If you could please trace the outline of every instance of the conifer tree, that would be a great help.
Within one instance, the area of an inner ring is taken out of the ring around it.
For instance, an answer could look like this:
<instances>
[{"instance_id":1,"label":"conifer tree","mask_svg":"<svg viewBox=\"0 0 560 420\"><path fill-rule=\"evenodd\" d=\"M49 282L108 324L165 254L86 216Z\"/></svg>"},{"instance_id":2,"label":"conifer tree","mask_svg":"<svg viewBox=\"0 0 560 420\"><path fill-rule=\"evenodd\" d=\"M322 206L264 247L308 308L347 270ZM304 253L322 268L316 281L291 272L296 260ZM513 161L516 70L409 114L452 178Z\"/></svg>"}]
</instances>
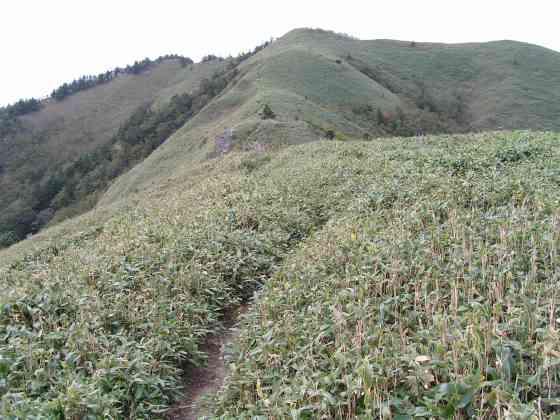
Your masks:
<instances>
[{"instance_id":1,"label":"conifer tree","mask_svg":"<svg viewBox=\"0 0 560 420\"><path fill-rule=\"evenodd\" d=\"M263 120L268 119L272 119L276 118L276 114L274 113L269 105L270 104L265 104L261 114L261 117Z\"/></svg>"}]
</instances>

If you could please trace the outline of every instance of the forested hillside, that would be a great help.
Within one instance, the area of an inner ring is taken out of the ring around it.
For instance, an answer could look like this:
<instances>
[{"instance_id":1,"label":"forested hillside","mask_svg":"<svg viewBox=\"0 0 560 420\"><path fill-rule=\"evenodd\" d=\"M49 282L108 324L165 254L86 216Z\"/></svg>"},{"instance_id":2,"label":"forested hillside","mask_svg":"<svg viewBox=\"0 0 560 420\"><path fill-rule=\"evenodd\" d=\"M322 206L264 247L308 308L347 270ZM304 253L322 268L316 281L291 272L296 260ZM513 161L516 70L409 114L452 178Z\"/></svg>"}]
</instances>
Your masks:
<instances>
[{"instance_id":1,"label":"forested hillside","mask_svg":"<svg viewBox=\"0 0 560 420\"><path fill-rule=\"evenodd\" d=\"M50 100L39 101L35 100L21 101L0 111L0 219L0 245L7 245L37 231L51 221L61 220L91 208L110 181L146 156L209 100L208 86L199 87L204 79L208 85L214 83L215 73L226 74L226 64L219 60L193 66L188 59L171 56L152 61L145 60L125 69L119 69L97 77L85 77L56 89Z\"/></svg>"}]
</instances>

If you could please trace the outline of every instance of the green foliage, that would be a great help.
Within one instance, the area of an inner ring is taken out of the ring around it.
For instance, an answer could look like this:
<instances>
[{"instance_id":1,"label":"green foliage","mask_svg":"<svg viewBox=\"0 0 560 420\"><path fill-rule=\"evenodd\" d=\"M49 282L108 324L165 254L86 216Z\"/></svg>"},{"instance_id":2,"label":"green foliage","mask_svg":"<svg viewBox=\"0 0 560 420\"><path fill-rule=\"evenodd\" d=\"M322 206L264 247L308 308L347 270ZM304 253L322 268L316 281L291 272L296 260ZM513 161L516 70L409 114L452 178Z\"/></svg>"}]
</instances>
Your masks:
<instances>
[{"instance_id":1,"label":"green foliage","mask_svg":"<svg viewBox=\"0 0 560 420\"><path fill-rule=\"evenodd\" d=\"M107 142L99 147L78 157L78 159L62 168L40 176L40 181L36 182L27 206L19 208L15 215L7 214L0 216L0 221L8 232L18 240L22 240L30 233L35 233L57 216L61 219L77 215L93 207L99 197L114 179L147 157L170 136L225 88L231 79L237 74L234 68L215 73L210 79L204 79L199 89L192 94L173 95L170 101L155 111L148 105L140 106L120 128L116 134ZM5 240L0 242L0 247L11 245L14 241Z\"/></svg>"},{"instance_id":2,"label":"green foliage","mask_svg":"<svg viewBox=\"0 0 560 420\"><path fill-rule=\"evenodd\" d=\"M0 415L7 418L37 416L140 418L156 417L174 401L184 364L204 362L200 344L207 333L219 330L221 314L262 287L241 326L241 334L232 352L229 376L215 403L214 414L225 418L275 417L324 418L455 418L514 415L550 417L556 410L560 390L557 275L560 186L558 134L510 132L477 135L375 140L367 142L322 142L284 149L275 154L231 153L222 158L190 167L189 184L173 183L164 190L140 193L136 201L118 209L103 223L93 213L17 248L27 253L0 260L0 376Z\"/></svg>"},{"instance_id":3,"label":"green foliage","mask_svg":"<svg viewBox=\"0 0 560 420\"><path fill-rule=\"evenodd\" d=\"M19 117L34 112L39 111L42 107L42 103L38 100L33 98L26 100L21 100L11 105L4 107L0 107L0 140L4 137L11 135L17 131L19 127L17 117Z\"/></svg>"},{"instance_id":4,"label":"green foliage","mask_svg":"<svg viewBox=\"0 0 560 420\"><path fill-rule=\"evenodd\" d=\"M275 119L276 117L276 115L272 110L269 104L265 104L262 111L260 115L263 120L270 119Z\"/></svg>"},{"instance_id":5,"label":"green foliage","mask_svg":"<svg viewBox=\"0 0 560 420\"><path fill-rule=\"evenodd\" d=\"M244 159L240 164L240 168L248 173L251 173L268 164L271 160L271 155L256 155L256 156Z\"/></svg>"},{"instance_id":6,"label":"green foliage","mask_svg":"<svg viewBox=\"0 0 560 420\"><path fill-rule=\"evenodd\" d=\"M336 132L335 136L334 138L339 141L345 141L349 140L349 137L344 134L345 133L340 132Z\"/></svg>"},{"instance_id":7,"label":"green foliage","mask_svg":"<svg viewBox=\"0 0 560 420\"><path fill-rule=\"evenodd\" d=\"M192 60L176 55L166 55L154 60L144 60L124 69L118 69L96 76L85 77L67 85L61 97L72 92L91 88L90 94L76 97L73 104L50 105L47 101L43 110L36 116L30 115L28 119L10 118L0 123L0 194L3 199L0 203L0 232L14 232L19 241L31 233L36 233L48 224L53 224L91 209L113 180L144 159L167 138L223 91L239 73L237 66L270 44L266 43L248 53L225 60L217 60L201 65L192 65L187 72L182 67L192 64ZM128 77L97 90L97 84L107 82L120 75L142 71L148 67L152 70L141 78ZM48 122L57 117L57 113L64 113L64 123L56 130L48 130ZM175 63L160 64L170 60L179 62L180 66Z\"/></svg>"},{"instance_id":8,"label":"green foliage","mask_svg":"<svg viewBox=\"0 0 560 420\"><path fill-rule=\"evenodd\" d=\"M20 100L13 104L2 108L0 108L0 118L13 118L37 111L41 109L41 103L39 100L32 98L33 99Z\"/></svg>"},{"instance_id":9,"label":"green foliage","mask_svg":"<svg viewBox=\"0 0 560 420\"><path fill-rule=\"evenodd\" d=\"M119 68L95 75L84 76L69 83L65 83L53 90L50 96L55 100L60 101L73 94L108 82L121 75L130 74L136 75L140 74L156 64L162 63L167 60L179 60L182 67L194 63L190 58L181 56L176 54L170 54L158 57L155 61L148 58L139 61L135 61L132 65L128 65L124 68Z\"/></svg>"},{"instance_id":10,"label":"green foliage","mask_svg":"<svg viewBox=\"0 0 560 420\"><path fill-rule=\"evenodd\" d=\"M334 181L323 190L314 189L314 183L326 179L315 169L312 177L303 177L305 168L296 166L276 171L274 177L264 178L256 171L247 173L244 166L246 156L233 154L224 160L217 170L197 176L193 171L194 187L178 189L161 200L146 201L143 207L124 211L101 225L88 225L88 231L54 240L49 246L14 260L0 271L0 281L5 292L0 298L0 416L24 418L30 416L77 418L155 418L174 400L183 367L205 361L199 345L208 333L219 328L221 315L226 309L251 296L253 291L265 282L290 250L320 227L335 208L329 209L322 205L327 197L337 195L336 172L328 177ZM283 201L287 197L300 197L287 207ZM258 163L261 169L269 163L267 158ZM296 176L287 184L288 174Z\"/></svg>"},{"instance_id":11,"label":"green foliage","mask_svg":"<svg viewBox=\"0 0 560 420\"><path fill-rule=\"evenodd\" d=\"M413 140L389 140L355 144L326 143L316 147L299 148L296 153L322 161L325 176L337 165L341 191L352 191L352 198L331 197L326 206L343 205L343 213L332 213L328 222L286 261L263 288L245 319L231 358L230 374L215 403L214 414L221 418L482 418L486 417L549 418L556 412L560 398L560 351L557 274L559 241L557 227L560 192L557 167L560 159L557 134L519 132L451 137L427 137L420 143ZM454 177L442 161L453 162Z\"/></svg>"},{"instance_id":12,"label":"green foliage","mask_svg":"<svg viewBox=\"0 0 560 420\"><path fill-rule=\"evenodd\" d=\"M431 112L439 112L439 107L435 99L426 87L425 83L421 82L418 82L418 86L419 92L418 96L416 100L416 104L420 109L425 110Z\"/></svg>"},{"instance_id":13,"label":"green foliage","mask_svg":"<svg viewBox=\"0 0 560 420\"><path fill-rule=\"evenodd\" d=\"M202 63L206 63L217 60L220 60L221 58L217 56L212 54L207 54L209 55L204 56L201 60Z\"/></svg>"},{"instance_id":14,"label":"green foliage","mask_svg":"<svg viewBox=\"0 0 560 420\"><path fill-rule=\"evenodd\" d=\"M16 235L13 231L3 231L5 232L0 232L0 248L3 247L7 247L17 242L18 240L17 236Z\"/></svg>"},{"instance_id":15,"label":"green foliage","mask_svg":"<svg viewBox=\"0 0 560 420\"><path fill-rule=\"evenodd\" d=\"M321 31L299 30L288 34L283 39L268 46L258 58L259 66L254 59L239 67L239 76L234 84L202 111L195 123L187 127L169 141L158 159L148 159L141 169L121 178L105 197L105 202L114 201L132 191L145 189L185 171L186 166L213 155L214 139L229 127L236 127L248 137L237 137L237 146L244 141L283 144L306 143L323 137L326 129L342 132L353 138L361 138L367 131L374 137L405 136L514 127L524 127L556 129L560 80L555 70L560 64L557 54L536 47L507 42L462 45L451 48L436 44L424 44L413 50L407 43L383 40L358 42ZM528 70L521 72L510 67L512 54L519 49L534 55L546 77L522 79ZM245 109L261 110L267 101L282 120L279 124L260 124L258 129L250 130L255 123L245 112L237 112L241 103ZM352 108L366 104L391 116L399 106L406 117L404 123L376 123L376 114L369 118L353 113ZM423 81L427 90L434 98L441 112L431 112L417 108L415 101L420 92L416 81ZM340 67L335 59L345 57L349 51L353 60ZM362 65L372 70L371 77L360 71ZM167 163L160 169L159 159L166 159ZM503 74L512 75L504 80ZM454 115L461 115L456 121Z\"/></svg>"},{"instance_id":16,"label":"green foliage","mask_svg":"<svg viewBox=\"0 0 560 420\"><path fill-rule=\"evenodd\" d=\"M377 109L376 116L376 120L378 125L383 125L385 124L385 120L382 111L379 109Z\"/></svg>"},{"instance_id":17,"label":"green foliage","mask_svg":"<svg viewBox=\"0 0 560 420\"><path fill-rule=\"evenodd\" d=\"M522 141L497 151L495 156L497 161L502 164L514 163L526 160L532 160L546 158L546 150L541 145Z\"/></svg>"},{"instance_id":18,"label":"green foliage","mask_svg":"<svg viewBox=\"0 0 560 420\"><path fill-rule=\"evenodd\" d=\"M357 115L361 115L367 117L367 118L371 118L371 116L375 114L375 110L372 105L368 104L364 105L360 105L352 107L352 112Z\"/></svg>"}]
</instances>

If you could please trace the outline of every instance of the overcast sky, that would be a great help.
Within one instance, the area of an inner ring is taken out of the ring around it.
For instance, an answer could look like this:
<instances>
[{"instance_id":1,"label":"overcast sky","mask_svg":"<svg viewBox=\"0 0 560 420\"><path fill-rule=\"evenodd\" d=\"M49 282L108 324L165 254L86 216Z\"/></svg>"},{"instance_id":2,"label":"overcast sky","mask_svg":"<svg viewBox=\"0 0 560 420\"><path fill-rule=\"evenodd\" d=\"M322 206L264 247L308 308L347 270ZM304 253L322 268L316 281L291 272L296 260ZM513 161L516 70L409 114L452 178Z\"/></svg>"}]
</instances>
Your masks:
<instances>
[{"instance_id":1,"label":"overcast sky","mask_svg":"<svg viewBox=\"0 0 560 420\"><path fill-rule=\"evenodd\" d=\"M538 44L560 52L560 2L552 0L514 1L490 0L451 1L427 0L422 1L382 0L262 0L258 1L184 0L0 0L0 106L22 98L44 96L61 84L87 74L94 74L147 57L153 58L169 53L178 53L197 60L209 53L225 56L247 50L273 37L279 37L295 27L316 27L347 33L362 39L385 38L422 41L459 42L510 39Z\"/></svg>"}]
</instances>

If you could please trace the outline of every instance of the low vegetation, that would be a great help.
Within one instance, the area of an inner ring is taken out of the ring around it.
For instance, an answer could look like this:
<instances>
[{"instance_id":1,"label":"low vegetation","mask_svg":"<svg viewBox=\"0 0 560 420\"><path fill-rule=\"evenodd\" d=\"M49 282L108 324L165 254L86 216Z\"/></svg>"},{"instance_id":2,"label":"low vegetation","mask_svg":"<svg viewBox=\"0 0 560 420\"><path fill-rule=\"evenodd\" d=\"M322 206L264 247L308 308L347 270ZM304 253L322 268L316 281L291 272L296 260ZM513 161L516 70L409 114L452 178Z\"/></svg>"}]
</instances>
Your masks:
<instances>
[{"instance_id":1,"label":"low vegetation","mask_svg":"<svg viewBox=\"0 0 560 420\"><path fill-rule=\"evenodd\" d=\"M17 242L47 226L52 227L0 253L0 417L10 419L161 418L177 398L190 366L205 362L204 343L208 335L221 330L223 318L242 303L252 302L229 356L229 377L210 405L215 418L350 418L557 419L560 408L560 298L558 286L560 205L560 135L554 132L500 131L477 134L442 134L502 127L558 130L559 54L542 48L513 42L459 45L359 40L329 32L302 29L234 58L205 57L198 65L174 55L154 62L138 62L117 79L113 73L74 81L45 102L21 101L0 111L0 248ZM58 224L95 206L93 211Z\"/></svg>"},{"instance_id":2,"label":"low vegetation","mask_svg":"<svg viewBox=\"0 0 560 420\"><path fill-rule=\"evenodd\" d=\"M560 410L560 324L558 276L560 178L557 169L559 158L558 135L522 132L378 142L340 146L324 145L299 152L325 162L325 175L336 161L337 173L352 196L345 212L332 218L290 257L256 297L254 307L244 320L231 365L231 374L216 403L215 414L221 418L400 418L549 418ZM330 197L328 207L340 204L340 197Z\"/></svg>"},{"instance_id":3,"label":"low vegetation","mask_svg":"<svg viewBox=\"0 0 560 420\"><path fill-rule=\"evenodd\" d=\"M200 344L207 334L219 328L221 314L258 291L231 358L231 372L213 407L216 416L224 418L417 417L476 418L550 416L558 407L560 395L557 265L560 186L558 134L506 132L465 136L374 140L367 142L322 142L271 152L232 153L192 169L192 186L174 185L164 192L144 193L105 222L95 222L95 213L69 223L70 227L86 226L72 236L55 233L31 254L32 242L2 260L0 276L5 291L0 298L0 415L6 418L46 417L53 418L158 418L177 395L182 367L205 360Z\"/></svg>"},{"instance_id":4,"label":"low vegetation","mask_svg":"<svg viewBox=\"0 0 560 420\"><path fill-rule=\"evenodd\" d=\"M263 120L270 119L275 119L276 117L276 115L272 110L269 104L265 104L261 113L261 117Z\"/></svg>"},{"instance_id":5,"label":"low vegetation","mask_svg":"<svg viewBox=\"0 0 560 420\"><path fill-rule=\"evenodd\" d=\"M145 204L119 215L102 225L93 225L73 239L58 238L42 250L14 260L1 273L1 281L6 288L0 302L1 416L9 418L24 418L30 415L63 418L76 418L110 416L117 418L139 418L158 415L172 399L176 391L181 367L188 363L200 363L204 357L197 346L207 333L217 328L221 312L247 297L270 276L282 259L301 241L320 226L337 207L327 208L323 190L313 187L316 182L323 182L331 197L350 194L338 190L337 174L324 178L318 161L314 173L317 181L309 184L310 177L302 178L307 167L277 169L277 174L264 181L258 169L250 176L246 170L251 155L260 162L262 154L228 157L201 178L195 188L166 194L165 200L146 198ZM291 183L285 184L286 177L298 173Z\"/></svg>"}]
</instances>

